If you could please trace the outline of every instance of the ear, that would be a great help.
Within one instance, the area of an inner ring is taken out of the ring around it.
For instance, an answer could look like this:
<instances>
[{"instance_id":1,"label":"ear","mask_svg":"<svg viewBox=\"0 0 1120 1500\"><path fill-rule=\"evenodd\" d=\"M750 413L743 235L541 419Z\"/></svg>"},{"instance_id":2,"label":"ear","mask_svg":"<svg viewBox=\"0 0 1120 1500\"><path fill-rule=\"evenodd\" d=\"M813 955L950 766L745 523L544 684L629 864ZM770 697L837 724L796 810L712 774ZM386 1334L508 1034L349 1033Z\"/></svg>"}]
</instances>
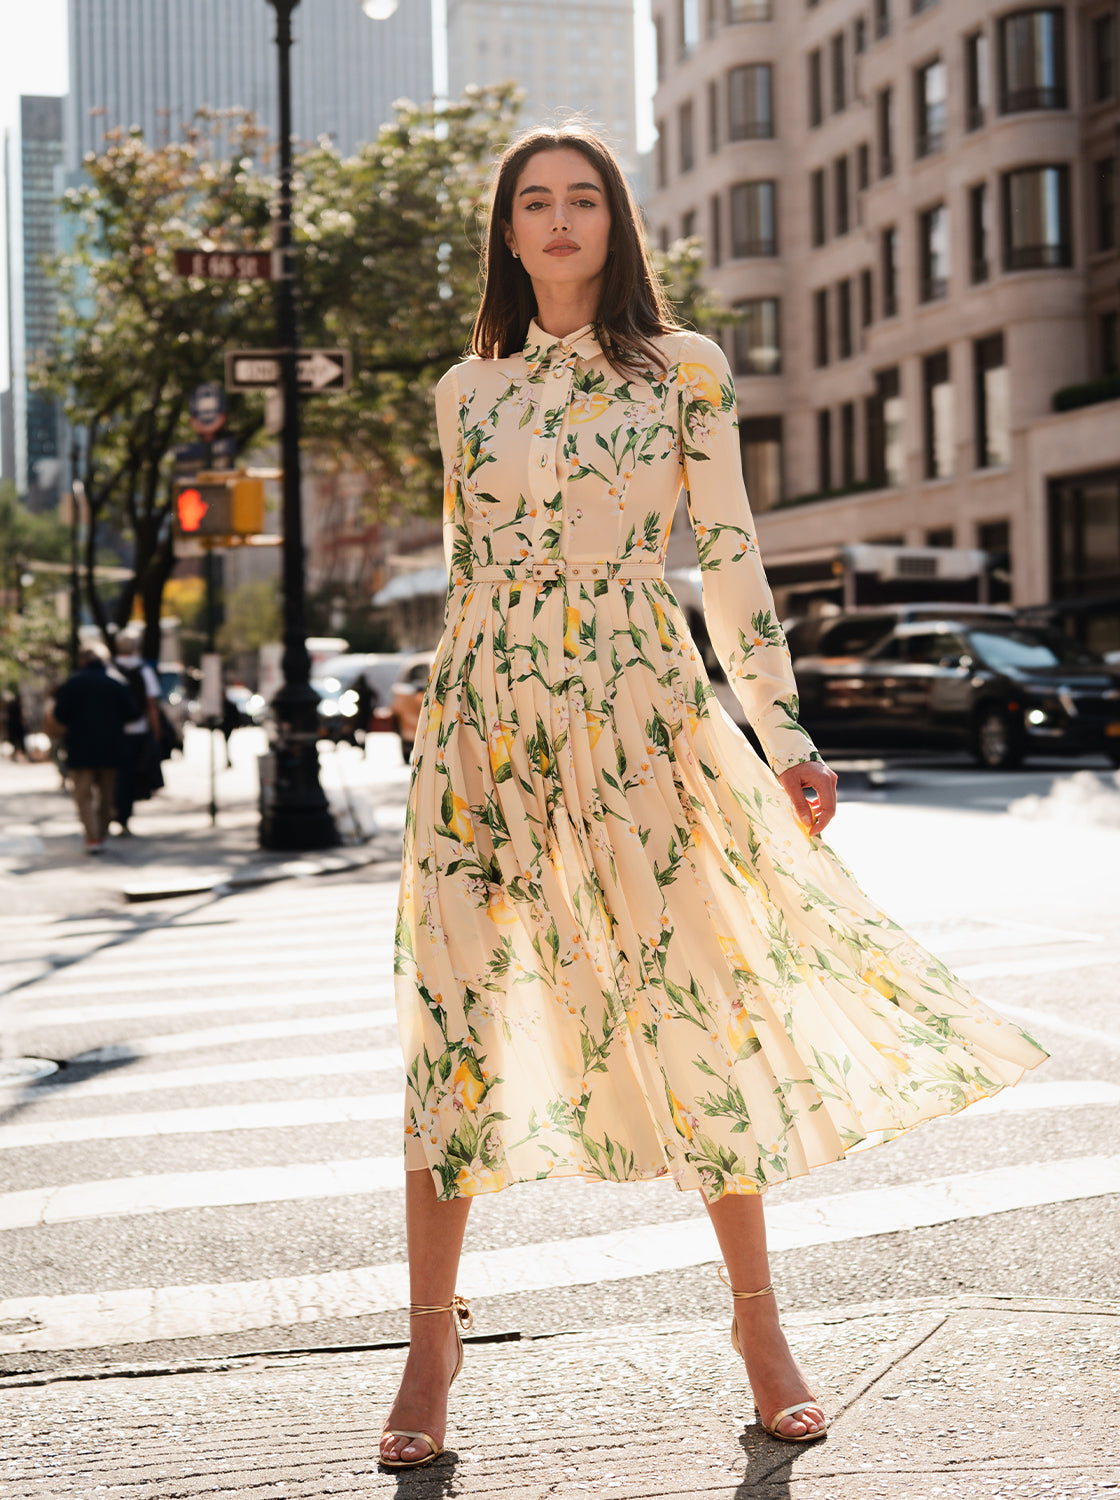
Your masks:
<instances>
[{"instance_id":1,"label":"ear","mask_svg":"<svg viewBox=\"0 0 1120 1500\"><path fill-rule=\"evenodd\" d=\"M516 254L516 249L512 226L508 221L503 221L502 226L502 231L504 242L511 253Z\"/></svg>"}]
</instances>

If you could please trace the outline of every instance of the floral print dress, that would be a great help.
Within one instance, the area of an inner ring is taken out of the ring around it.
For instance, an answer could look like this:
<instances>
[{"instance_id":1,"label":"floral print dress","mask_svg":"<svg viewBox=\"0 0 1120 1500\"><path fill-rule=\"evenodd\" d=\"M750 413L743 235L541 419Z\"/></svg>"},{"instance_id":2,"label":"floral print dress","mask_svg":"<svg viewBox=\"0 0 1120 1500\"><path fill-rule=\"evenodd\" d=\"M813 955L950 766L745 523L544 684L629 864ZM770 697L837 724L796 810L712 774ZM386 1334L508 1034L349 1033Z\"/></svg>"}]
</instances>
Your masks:
<instances>
[{"instance_id":1,"label":"floral print dress","mask_svg":"<svg viewBox=\"0 0 1120 1500\"><path fill-rule=\"evenodd\" d=\"M825 842L804 832L774 774L818 755L801 726L789 656L766 583L742 479L734 383L719 346L689 331L659 340L667 369L625 379L610 367L590 327L560 341L532 324L520 354L459 364L437 386L437 414L445 467L445 537L450 577L447 616L417 729L396 934L396 996L406 1069L405 1166L430 1169L441 1200L489 1192L518 1181L568 1175L617 1181L667 1177L714 1200L727 1192L751 1194L1009 1086L1047 1056L1024 1032L986 1008L870 900ZM766 765L718 704L671 588L658 576L682 482L696 535L710 638L770 763Z\"/></svg>"}]
</instances>

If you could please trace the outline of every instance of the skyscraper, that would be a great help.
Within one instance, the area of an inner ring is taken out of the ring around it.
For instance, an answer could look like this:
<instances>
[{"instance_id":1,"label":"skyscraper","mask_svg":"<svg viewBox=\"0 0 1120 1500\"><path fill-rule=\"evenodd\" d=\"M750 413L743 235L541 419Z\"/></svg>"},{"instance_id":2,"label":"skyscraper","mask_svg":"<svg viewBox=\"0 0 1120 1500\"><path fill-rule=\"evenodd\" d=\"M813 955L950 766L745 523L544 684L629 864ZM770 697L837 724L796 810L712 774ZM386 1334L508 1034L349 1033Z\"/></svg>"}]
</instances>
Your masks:
<instances>
[{"instance_id":1,"label":"skyscraper","mask_svg":"<svg viewBox=\"0 0 1120 1500\"><path fill-rule=\"evenodd\" d=\"M278 122L274 11L266 0L70 0L70 90L66 108L66 160L69 171L79 167L84 153L99 149L107 129L137 125L152 144L176 138L199 107L252 109L274 139ZM431 0L402 0L396 15L379 23L364 16L359 0L304 0L293 16L292 91L293 127L297 138L308 142L328 135L344 153L373 137L398 98L429 99L432 94Z\"/></svg>"},{"instance_id":2,"label":"skyscraper","mask_svg":"<svg viewBox=\"0 0 1120 1500\"><path fill-rule=\"evenodd\" d=\"M556 122L575 113L605 134L631 174L637 167L634 73L634 0L447 0L449 93L456 98L469 84L486 85L512 80L527 92L519 123L525 127Z\"/></svg>"},{"instance_id":3,"label":"skyscraper","mask_svg":"<svg viewBox=\"0 0 1120 1500\"><path fill-rule=\"evenodd\" d=\"M20 239L10 260L12 331L12 382L15 478L19 491L28 493L33 504L48 504L56 498L59 479L59 410L55 400L29 388L28 372L36 357L51 346L56 333L56 306L53 286L44 268L44 259L55 251L55 174L62 161L62 101L59 97L21 96L20 107L19 177L16 193L7 182L8 205L18 200L17 232ZM6 175L10 168L10 158L6 160Z\"/></svg>"}]
</instances>

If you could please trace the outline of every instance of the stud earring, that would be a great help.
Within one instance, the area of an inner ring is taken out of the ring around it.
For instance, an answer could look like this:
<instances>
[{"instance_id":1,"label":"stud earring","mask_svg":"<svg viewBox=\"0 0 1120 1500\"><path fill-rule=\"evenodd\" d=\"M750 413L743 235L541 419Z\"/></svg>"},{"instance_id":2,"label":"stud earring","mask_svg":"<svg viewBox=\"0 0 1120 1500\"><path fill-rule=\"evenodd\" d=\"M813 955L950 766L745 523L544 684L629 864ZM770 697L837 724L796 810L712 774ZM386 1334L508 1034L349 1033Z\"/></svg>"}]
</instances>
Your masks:
<instances>
[{"instance_id":1,"label":"stud earring","mask_svg":"<svg viewBox=\"0 0 1120 1500\"><path fill-rule=\"evenodd\" d=\"M512 252L514 258L519 260L520 258L519 252L515 249L513 249Z\"/></svg>"}]
</instances>

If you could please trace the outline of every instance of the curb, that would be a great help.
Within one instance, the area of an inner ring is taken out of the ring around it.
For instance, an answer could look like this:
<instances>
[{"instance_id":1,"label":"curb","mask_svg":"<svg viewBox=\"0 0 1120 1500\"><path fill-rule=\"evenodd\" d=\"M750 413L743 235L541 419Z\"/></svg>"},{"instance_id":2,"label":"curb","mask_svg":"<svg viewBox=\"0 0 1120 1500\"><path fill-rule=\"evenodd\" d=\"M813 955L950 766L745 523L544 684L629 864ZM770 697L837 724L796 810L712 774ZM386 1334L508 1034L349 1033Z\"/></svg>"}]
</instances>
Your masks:
<instances>
[{"instance_id":1,"label":"curb","mask_svg":"<svg viewBox=\"0 0 1120 1500\"><path fill-rule=\"evenodd\" d=\"M335 854L314 858L293 858L273 866L227 875L139 882L122 887L122 896L126 903L133 904L199 894L227 894L290 879L339 874L380 864L390 867L399 867L399 859L387 858L382 851L370 851L354 855Z\"/></svg>"}]
</instances>

